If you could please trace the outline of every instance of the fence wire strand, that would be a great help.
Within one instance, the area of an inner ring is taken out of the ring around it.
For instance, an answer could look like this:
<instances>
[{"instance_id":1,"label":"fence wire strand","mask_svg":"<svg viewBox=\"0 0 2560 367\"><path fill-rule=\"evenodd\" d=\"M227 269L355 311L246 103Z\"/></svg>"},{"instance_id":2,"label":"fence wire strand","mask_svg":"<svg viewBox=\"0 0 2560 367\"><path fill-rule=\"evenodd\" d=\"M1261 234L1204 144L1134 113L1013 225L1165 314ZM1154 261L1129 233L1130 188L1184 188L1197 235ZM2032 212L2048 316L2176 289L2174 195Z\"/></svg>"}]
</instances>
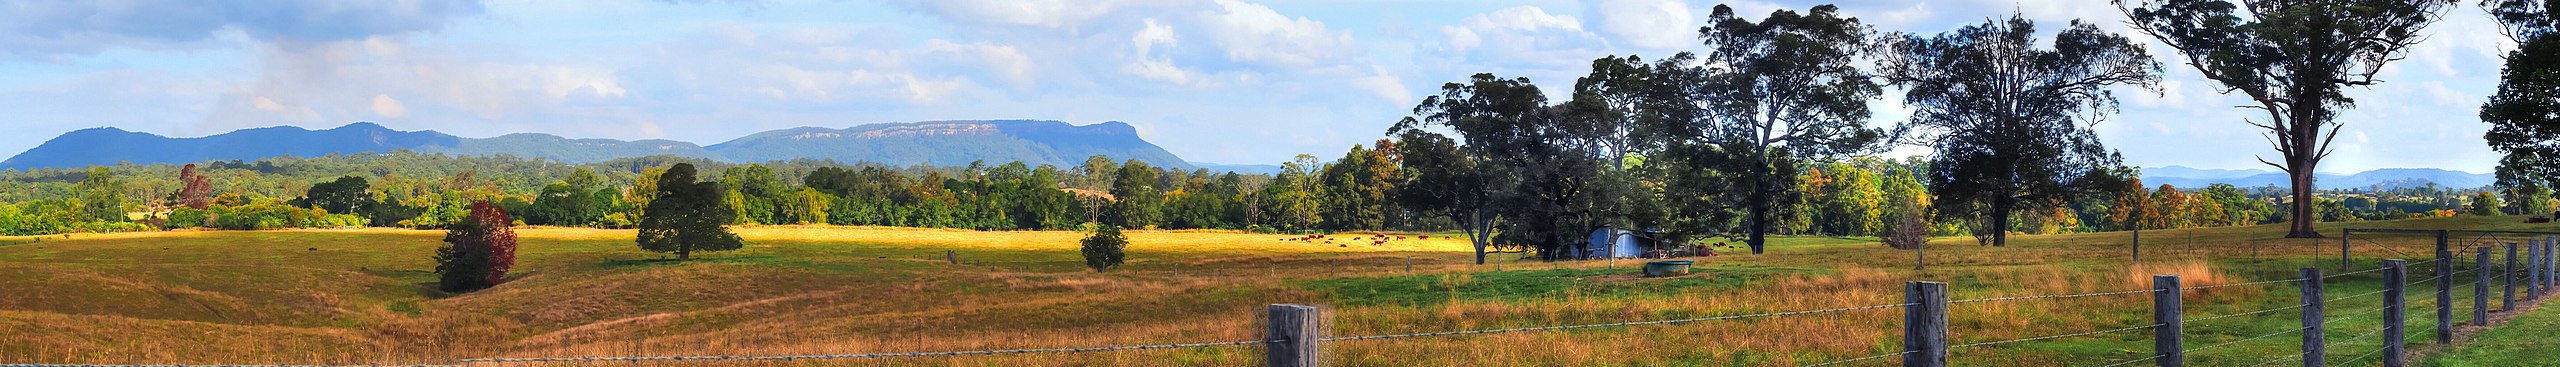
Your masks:
<instances>
[{"instance_id":1,"label":"fence wire strand","mask_svg":"<svg viewBox=\"0 0 2560 367\"><path fill-rule=\"evenodd\" d=\"M2185 349L2184 352L2199 352L2227 346L2249 341L2256 340L2279 335L2284 335L2307 330L2307 328L2294 328L2296 329L2284 330L2273 333L2265 334L2196 348Z\"/></svg>"},{"instance_id":2,"label":"fence wire strand","mask_svg":"<svg viewBox=\"0 0 2560 367\"><path fill-rule=\"evenodd\" d=\"M2371 269L2342 273L2326 275L2322 277L2323 280L2346 276L2375 272L2387 269L2387 267L2377 267Z\"/></svg>"},{"instance_id":3,"label":"fence wire strand","mask_svg":"<svg viewBox=\"0 0 2560 367\"><path fill-rule=\"evenodd\" d=\"M633 362L656 361L784 361L920 357L993 355L1039 353L1068 353L1195 348L1260 344L1272 342L1265 340L1220 342L1072 348L1051 348L926 352L839 354L809 355L745 356L721 355L609 357L539 357L517 358L479 358L458 360L465 363L523 363L546 362Z\"/></svg>"},{"instance_id":4,"label":"fence wire strand","mask_svg":"<svg viewBox=\"0 0 2560 367\"><path fill-rule=\"evenodd\" d=\"M2086 336L2156 328L2167 324L2156 323L2149 325L2078 333L2053 335L2006 340L1960 344L1947 347L1951 350L1973 347L1991 346L2035 341Z\"/></svg>"},{"instance_id":5,"label":"fence wire strand","mask_svg":"<svg viewBox=\"0 0 2560 367\"><path fill-rule=\"evenodd\" d=\"M2306 279L2296 279L2290 279L2263 281L2242 283L2226 284L2207 286L2190 287L2186 290L2199 290L2231 287L2250 286L2281 283L2300 282Z\"/></svg>"},{"instance_id":6,"label":"fence wire strand","mask_svg":"<svg viewBox=\"0 0 2560 367\"><path fill-rule=\"evenodd\" d=\"M2238 313L2188 319L2183 322L2193 323L2227 318L2248 316L2301 308L2303 304L2293 304L2295 305Z\"/></svg>"},{"instance_id":7,"label":"fence wire strand","mask_svg":"<svg viewBox=\"0 0 2560 367\"><path fill-rule=\"evenodd\" d=\"M1349 341L1406 338L1485 334L1533 331L1565 330L1591 328L1685 323L1771 317L1904 307L1916 305L1912 303L1891 304L1812 310L1778 312L1665 320L1573 325L1469 330L1343 337L1322 338L1321 341Z\"/></svg>"},{"instance_id":8,"label":"fence wire strand","mask_svg":"<svg viewBox=\"0 0 2560 367\"><path fill-rule=\"evenodd\" d=\"M1949 301L1949 304L1958 304L1988 302L2032 300L2090 297L2133 294L2142 293L2152 293L2157 291L2150 289L2138 290L2058 295L2037 295L1970 299Z\"/></svg>"}]
</instances>

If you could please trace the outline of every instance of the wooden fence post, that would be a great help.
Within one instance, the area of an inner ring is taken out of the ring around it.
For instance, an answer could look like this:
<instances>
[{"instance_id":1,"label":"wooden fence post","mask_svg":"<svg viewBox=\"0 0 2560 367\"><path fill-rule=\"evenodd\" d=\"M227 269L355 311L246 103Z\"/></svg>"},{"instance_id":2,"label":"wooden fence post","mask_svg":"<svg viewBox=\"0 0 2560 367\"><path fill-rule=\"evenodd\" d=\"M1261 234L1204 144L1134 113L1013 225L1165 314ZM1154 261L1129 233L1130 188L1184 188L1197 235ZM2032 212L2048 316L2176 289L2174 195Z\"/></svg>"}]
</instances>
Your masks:
<instances>
[{"instance_id":1,"label":"wooden fence post","mask_svg":"<svg viewBox=\"0 0 2560 367\"><path fill-rule=\"evenodd\" d=\"M1949 300L1945 282L1912 281L1907 283L1905 314L1905 330L1903 366L1912 367L1946 367L1949 353L1947 307Z\"/></svg>"},{"instance_id":2,"label":"wooden fence post","mask_svg":"<svg viewBox=\"0 0 2560 367\"><path fill-rule=\"evenodd\" d=\"M2450 344L2452 335L2451 321L2452 303L2452 282L2456 264L2449 247L2449 231L2440 230L2436 232L2437 251L2436 258L2432 267L2436 283L2435 311L2436 327L2434 331L2435 342L2439 345Z\"/></svg>"},{"instance_id":3,"label":"wooden fence post","mask_svg":"<svg viewBox=\"0 0 2560 367\"><path fill-rule=\"evenodd\" d=\"M2184 349L2182 341L2182 315L2181 302L2182 290L2178 275L2172 274L2154 275L2154 298L2155 322L2159 325L2155 331L2155 353L2159 356L2158 365L2164 367L2180 367L2184 365Z\"/></svg>"},{"instance_id":4,"label":"wooden fence post","mask_svg":"<svg viewBox=\"0 0 2560 367\"><path fill-rule=\"evenodd\" d=\"M2350 251L2350 239L2352 235L2352 230L2342 230L2340 248L2341 272L2346 272L2352 270L2351 266Z\"/></svg>"},{"instance_id":5,"label":"wooden fence post","mask_svg":"<svg viewBox=\"0 0 2560 367\"><path fill-rule=\"evenodd\" d=\"M2141 262L2141 228L2137 225L2132 232L2132 260L2135 262Z\"/></svg>"},{"instance_id":6,"label":"wooden fence post","mask_svg":"<svg viewBox=\"0 0 2560 367\"><path fill-rule=\"evenodd\" d=\"M2524 267L2519 269L2523 272L2518 275L2524 283L2527 295L2526 300L2539 299L2541 295L2540 277L2542 265L2541 254L2542 249L2539 243L2528 242L2525 248Z\"/></svg>"},{"instance_id":7,"label":"wooden fence post","mask_svg":"<svg viewBox=\"0 0 2560 367\"><path fill-rule=\"evenodd\" d=\"M2384 328L2382 332L2384 339L2381 354L2383 365L2387 367L2404 367L2405 327L2405 260L2397 259L2384 260L2383 320Z\"/></svg>"},{"instance_id":8,"label":"wooden fence post","mask_svg":"<svg viewBox=\"0 0 2560 367\"><path fill-rule=\"evenodd\" d=\"M2506 247L2506 260L2504 266L2498 270L2503 283L2504 293L2502 307L2499 309L2503 312L2511 311L2515 308L2517 275L2515 272L2518 264L2519 244L2510 241Z\"/></svg>"},{"instance_id":9,"label":"wooden fence post","mask_svg":"<svg viewBox=\"0 0 2560 367\"><path fill-rule=\"evenodd\" d=\"M2487 325L2488 306L2486 302L2489 290L2488 285L2490 271L2489 266L2491 258L2490 247L2477 247L2475 265L2476 278L2474 288L2473 307L2472 311L2473 315L2471 323L2475 326L2483 326Z\"/></svg>"},{"instance_id":10,"label":"wooden fence post","mask_svg":"<svg viewBox=\"0 0 2560 367\"><path fill-rule=\"evenodd\" d=\"M951 264L958 264L956 257L956 251L946 250L946 261Z\"/></svg>"},{"instance_id":11,"label":"wooden fence post","mask_svg":"<svg viewBox=\"0 0 2560 367\"><path fill-rule=\"evenodd\" d=\"M1319 331L1321 327L1317 307L1291 304L1273 304L1268 306L1268 321L1266 339L1266 362L1269 367L1312 367L1320 365L1318 349L1320 340Z\"/></svg>"},{"instance_id":12,"label":"wooden fence post","mask_svg":"<svg viewBox=\"0 0 2560 367\"><path fill-rule=\"evenodd\" d=\"M2528 278L2529 299L2541 299L2547 290L2545 277L2547 273L2549 253L2549 248L2539 243L2529 244L2529 252L2533 254L2529 257L2527 268Z\"/></svg>"},{"instance_id":13,"label":"wooden fence post","mask_svg":"<svg viewBox=\"0 0 2560 367\"><path fill-rule=\"evenodd\" d=\"M2302 305L2301 321L2304 328L2302 339L2302 357L2306 367L2325 367L2325 308L2324 281L2321 270L2316 267L2301 268L2302 285L2301 290Z\"/></svg>"}]
</instances>

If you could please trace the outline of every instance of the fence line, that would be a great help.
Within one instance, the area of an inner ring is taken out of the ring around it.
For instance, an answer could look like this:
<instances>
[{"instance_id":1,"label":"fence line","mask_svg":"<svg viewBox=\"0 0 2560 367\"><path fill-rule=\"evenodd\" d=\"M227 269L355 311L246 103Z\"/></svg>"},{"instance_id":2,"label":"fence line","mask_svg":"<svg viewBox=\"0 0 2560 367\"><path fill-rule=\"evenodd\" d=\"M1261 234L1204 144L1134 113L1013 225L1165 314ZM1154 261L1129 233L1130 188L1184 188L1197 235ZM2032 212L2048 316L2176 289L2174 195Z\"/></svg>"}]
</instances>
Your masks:
<instances>
[{"instance_id":1,"label":"fence line","mask_svg":"<svg viewBox=\"0 0 2560 367\"><path fill-rule=\"evenodd\" d=\"M1947 349L1960 349L1974 347L1991 346L2045 340L2095 335L2159 328L2168 325L2155 323L2149 325L2078 333L2062 334L1994 341L1970 343L1951 346Z\"/></svg>"},{"instance_id":2,"label":"fence line","mask_svg":"<svg viewBox=\"0 0 2560 367\"><path fill-rule=\"evenodd\" d=\"M1811 310L1778 312L1665 320L1594 324L1469 330L1361 336L1321 338L1320 341L1351 341L1444 336L1485 334L1534 331L1544 331L1612 327L1685 323L1801 315L1903 307L1914 305L1909 303L1890 304Z\"/></svg>"},{"instance_id":3,"label":"fence line","mask_svg":"<svg viewBox=\"0 0 2560 367\"><path fill-rule=\"evenodd\" d=\"M2054 299L2087 297L2117 295L2153 293L2157 290L2143 289L2140 290L2075 294L2055 295L2039 295L1985 298L1960 300L1952 300L1947 303L1953 304L2029 300Z\"/></svg>"}]
</instances>

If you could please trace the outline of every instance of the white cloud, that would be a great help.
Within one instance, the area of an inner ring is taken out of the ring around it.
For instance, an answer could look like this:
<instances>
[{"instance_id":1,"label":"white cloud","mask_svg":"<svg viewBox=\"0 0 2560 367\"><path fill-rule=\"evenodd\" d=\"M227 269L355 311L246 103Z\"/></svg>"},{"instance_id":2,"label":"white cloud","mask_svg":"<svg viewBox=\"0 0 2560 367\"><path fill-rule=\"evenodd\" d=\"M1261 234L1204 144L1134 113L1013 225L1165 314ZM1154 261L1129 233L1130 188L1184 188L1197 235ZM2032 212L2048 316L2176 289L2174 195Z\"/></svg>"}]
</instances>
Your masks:
<instances>
[{"instance_id":1,"label":"white cloud","mask_svg":"<svg viewBox=\"0 0 2560 367\"><path fill-rule=\"evenodd\" d=\"M1190 85L1193 81L1192 73L1173 65L1169 57L1159 56L1157 52L1159 47L1169 48L1178 44L1178 36L1170 26L1151 18L1143 21L1145 28L1133 34L1130 41L1135 49L1134 55L1135 61L1123 66L1122 71L1147 79L1162 81L1178 85Z\"/></svg>"},{"instance_id":2,"label":"white cloud","mask_svg":"<svg viewBox=\"0 0 2560 367\"><path fill-rule=\"evenodd\" d=\"M1303 67L1331 60L1351 50L1352 40L1349 33L1328 30L1324 24L1304 17L1291 18L1262 5L1232 0L1216 0L1219 9L1207 15L1203 21L1211 37L1232 61Z\"/></svg>"},{"instance_id":3,"label":"white cloud","mask_svg":"<svg viewBox=\"0 0 2560 367\"><path fill-rule=\"evenodd\" d=\"M1370 69L1370 75L1354 78L1349 83L1354 87L1375 94L1384 100L1395 105L1410 105L1414 95L1403 85L1401 79L1391 73L1382 66L1373 65Z\"/></svg>"},{"instance_id":4,"label":"white cloud","mask_svg":"<svg viewBox=\"0 0 2560 367\"><path fill-rule=\"evenodd\" d=\"M1464 53L1474 61L1551 68L1571 67L1585 64L1589 60L1603 56L1609 47L1606 40L1583 29L1581 22L1572 17L1552 14L1532 5L1500 9L1471 17L1457 25L1442 27L1450 49Z\"/></svg>"},{"instance_id":5,"label":"white cloud","mask_svg":"<svg viewBox=\"0 0 2560 367\"><path fill-rule=\"evenodd\" d=\"M404 104L386 94L379 94L372 99L372 110L375 115L386 118L396 118L405 117L407 113L407 109Z\"/></svg>"},{"instance_id":6,"label":"white cloud","mask_svg":"<svg viewBox=\"0 0 2560 367\"><path fill-rule=\"evenodd\" d=\"M1585 0L1586 14L1591 14L1603 32L1630 45L1656 49L1681 49L1693 45L1699 24L1694 21L1692 12L1686 0Z\"/></svg>"},{"instance_id":7,"label":"white cloud","mask_svg":"<svg viewBox=\"0 0 2560 367\"><path fill-rule=\"evenodd\" d=\"M1080 33L1099 23L1108 23L1109 17L1122 12L1136 9L1170 7L1196 3L1196 1L1170 0L887 0L886 2L929 14L957 23L985 26L1025 27L1066 32L1071 34Z\"/></svg>"}]
</instances>

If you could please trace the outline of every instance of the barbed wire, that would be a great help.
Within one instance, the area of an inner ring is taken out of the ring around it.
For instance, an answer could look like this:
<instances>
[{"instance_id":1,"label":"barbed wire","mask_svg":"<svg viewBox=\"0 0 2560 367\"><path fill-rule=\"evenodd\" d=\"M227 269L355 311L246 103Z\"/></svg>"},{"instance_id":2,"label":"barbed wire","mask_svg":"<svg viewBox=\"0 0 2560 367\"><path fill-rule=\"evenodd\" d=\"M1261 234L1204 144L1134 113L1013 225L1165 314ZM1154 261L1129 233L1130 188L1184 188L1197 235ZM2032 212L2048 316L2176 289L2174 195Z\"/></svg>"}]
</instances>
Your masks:
<instances>
[{"instance_id":1,"label":"barbed wire","mask_svg":"<svg viewBox=\"0 0 2560 367\"><path fill-rule=\"evenodd\" d=\"M2409 286L2422 285L2420 284L2431 282L2444 277L2444 275L2438 275L2436 276L2407 283L2401 286L2405 288Z\"/></svg>"},{"instance_id":2,"label":"barbed wire","mask_svg":"<svg viewBox=\"0 0 2560 367\"><path fill-rule=\"evenodd\" d=\"M2307 330L2307 327L2280 331L2273 333L2265 334L2202 347L2185 349L2184 352L2199 352L2227 346L2243 342L2266 338L2278 335L2282 335Z\"/></svg>"},{"instance_id":3,"label":"barbed wire","mask_svg":"<svg viewBox=\"0 0 2560 367\"><path fill-rule=\"evenodd\" d=\"M2006 301L2052 299L2120 295L2142 293L2153 293L2157 290L2145 289L2140 290L2058 295L2037 295L1970 299L1949 301L1949 304L1957 304Z\"/></svg>"},{"instance_id":4,"label":"barbed wire","mask_svg":"<svg viewBox=\"0 0 2560 367\"><path fill-rule=\"evenodd\" d=\"M2221 288L2228 287L2249 286L2269 284L2295 282L2304 281L2305 279L2298 278L2294 279L2276 280L2254 282L2226 284L2185 288L2191 290L2197 290Z\"/></svg>"},{"instance_id":5,"label":"barbed wire","mask_svg":"<svg viewBox=\"0 0 2560 367\"><path fill-rule=\"evenodd\" d=\"M2389 290L2378 290L2370 292L2324 300L2324 304L2328 303L2332 303L2349 299L2357 298L2375 295L2387 292Z\"/></svg>"},{"instance_id":6,"label":"barbed wire","mask_svg":"<svg viewBox=\"0 0 2560 367\"><path fill-rule=\"evenodd\" d=\"M2378 307L2368 309L2352 314L2342 314L2333 318L2344 320L2342 319L2347 319L2360 318L2364 316L2377 314L2386 309Z\"/></svg>"},{"instance_id":7,"label":"barbed wire","mask_svg":"<svg viewBox=\"0 0 2560 367\"><path fill-rule=\"evenodd\" d=\"M655 361L784 361L850 359L991 355L1038 353L1068 353L1195 348L1259 344L1273 342L1268 340L1221 342L1070 348L1050 348L925 352L800 355L750 356L716 355L678 356L589 357L474 358L458 360L465 363L522 363L545 362L632 362Z\"/></svg>"},{"instance_id":8,"label":"barbed wire","mask_svg":"<svg viewBox=\"0 0 2560 367\"><path fill-rule=\"evenodd\" d=\"M2121 332L2154 328L2165 326L2165 323L2156 323L2151 325L2077 333L2053 335L2015 339L1986 342L1969 343L1950 346L1949 350L1973 347L1989 346L2045 340L2095 335Z\"/></svg>"},{"instance_id":9,"label":"barbed wire","mask_svg":"<svg viewBox=\"0 0 2560 367\"><path fill-rule=\"evenodd\" d=\"M1812 314L1903 307L1918 305L1915 303L1890 304L1814 310L1792 311L1679 319L1612 323L1490 329L1379 335L1323 338L1320 341L1349 341L1406 338L1485 334L1533 331L1543 331L1645 325L1672 324L1713 321Z\"/></svg>"},{"instance_id":10,"label":"barbed wire","mask_svg":"<svg viewBox=\"0 0 2560 367\"><path fill-rule=\"evenodd\" d=\"M2294 305L2239 313L2203 317L2184 320L2184 322L2199 322L2215 320L2226 318L2248 316L2301 308L2304 305L2298 304Z\"/></svg>"},{"instance_id":11,"label":"barbed wire","mask_svg":"<svg viewBox=\"0 0 2560 367\"><path fill-rule=\"evenodd\" d=\"M2326 275L2321 278L2324 280L2339 277L2374 272L2388 269L2388 267L2377 267L2370 269L2350 272Z\"/></svg>"},{"instance_id":12,"label":"barbed wire","mask_svg":"<svg viewBox=\"0 0 2560 367\"><path fill-rule=\"evenodd\" d=\"M1816 367L1836 365L1876 359L1904 355L1912 353L1911 351L1900 352L1874 355L1848 359L1838 360L1802 366L1800 367Z\"/></svg>"}]
</instances>

